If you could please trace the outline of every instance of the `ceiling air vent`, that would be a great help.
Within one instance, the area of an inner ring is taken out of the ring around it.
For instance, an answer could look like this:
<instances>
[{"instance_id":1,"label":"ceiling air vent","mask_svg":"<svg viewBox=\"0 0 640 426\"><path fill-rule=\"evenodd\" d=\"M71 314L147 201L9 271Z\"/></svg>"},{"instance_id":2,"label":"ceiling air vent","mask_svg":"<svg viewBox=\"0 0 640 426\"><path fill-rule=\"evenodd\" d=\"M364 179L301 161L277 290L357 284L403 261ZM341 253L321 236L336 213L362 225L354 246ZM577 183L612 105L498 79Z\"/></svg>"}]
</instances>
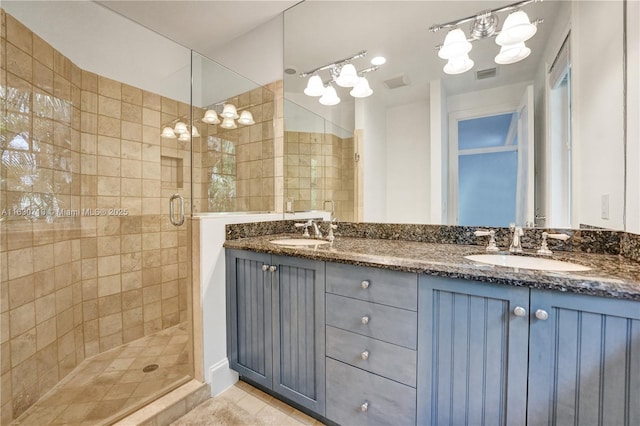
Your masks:
<instances>
[{"instance_id":1,"label":"ceiling air vent","mask_svg":"<svg viewBox=\"0 0 640 426\"><path fill-rule=\"evenodd\" d=\"M406 86L410 84L409 80L404 74L384 81L385 86L390 89L395 89L397 88Z\"/></svg>"},{"instance_id":2,"label":"ceiling air vent","mask_svg":"<svg viewBox=\"0 0 640 426\"><path fill-rule=\"evenodd\" d=\"M495 77L497 72L496 67L477 71L476 74L476 79L479 80Z\"/></svg>"}]
</instances>

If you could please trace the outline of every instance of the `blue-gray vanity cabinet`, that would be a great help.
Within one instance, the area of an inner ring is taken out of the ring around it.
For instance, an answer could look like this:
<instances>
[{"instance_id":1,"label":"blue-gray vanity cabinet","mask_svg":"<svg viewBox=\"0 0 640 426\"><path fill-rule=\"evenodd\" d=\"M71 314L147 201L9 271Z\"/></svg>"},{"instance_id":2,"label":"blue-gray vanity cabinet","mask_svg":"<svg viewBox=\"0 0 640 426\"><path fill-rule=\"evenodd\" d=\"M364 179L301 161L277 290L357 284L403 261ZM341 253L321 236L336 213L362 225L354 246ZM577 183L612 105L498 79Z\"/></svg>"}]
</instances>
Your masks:
<instances>
[{"instance_id":1,"label":"blue-gray vanity cabinet","mask_svg":"<svg viewBox=\"0 0 640 426\"><path fill-rule=\"evenodd\" d=\"M227 250L227 299L228 351L231 367L241 375L321 415L325 414L325 292L324 263L305 259L270 255L238 250Z\"/></svg>"},{"instance_id":2,"label":"blue-gray vanity cabinet","mask_svg":"<svg viewBox=\"0 0 640 426\"><path fill-rule=\"evenodd\" d=\"M591 424L596 425L640 425L640 302L569 293L522 288L431 276L421 276L419 290L418 385L418 425L476 424L539 425Z\"/></svg>"},{"instance_id":3,"label":"blue-gray vanity cabinet","mask_svg":"<svg viewBox=\"0 0 640 426\"><path fill-rule=\"evenodd\" d=\"M526 416L529 289L431 276L420 276L419 290L417 420L417 425L524 425Z\"/></svg>"},{"instance_id":4,"label":"blue-gray vanity cabinet","mask_svg":"<svg viewBox=\"0 0 640 426\"><path fill-rule=\"evenodd\" d=\"M583 295L536 290L531 290L531 300L529 364L528 425L566 424L587 425L640 425L640 302Z\"/></svg>"}]
</instances>

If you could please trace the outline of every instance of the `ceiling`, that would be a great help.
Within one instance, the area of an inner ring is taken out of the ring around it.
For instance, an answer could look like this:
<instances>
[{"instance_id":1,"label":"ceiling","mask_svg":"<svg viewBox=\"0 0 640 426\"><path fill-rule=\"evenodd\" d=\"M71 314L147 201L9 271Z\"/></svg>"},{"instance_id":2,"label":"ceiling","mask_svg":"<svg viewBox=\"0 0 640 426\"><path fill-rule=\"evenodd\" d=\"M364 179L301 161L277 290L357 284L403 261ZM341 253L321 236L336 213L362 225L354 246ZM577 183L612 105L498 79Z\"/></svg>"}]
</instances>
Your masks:
<instances>
[{"instance_id":1,"label":"ceiling","mask_svg":"<svg viewBox=\"0 0 640 426\"><path fill-rule=\"evenodd\" d=\"M526 43L533 50L529 58L512 65L498 65L493 61L499 50L494 38L476 41L469 55L475 62L474 68L466 73L454 76L447 75L441 70L447 61L439 58L435 47L443 42L447 30L431 33L428 27L475 15L481 11L505 6L515 1L448 1L346 1L338 2L308 1L285 12L285 67L294 67L300 72L308 71L331 62L350 56L362 50L369 50L367 57L353 61L358 70L368 67L370 58L377 55L384 55L389 61L378 70L367 75L374 92L383 93L383 100L388 105L403 104L428 98L430 80L442 79L449 95L500 86L533 79L537 65L541 59L560 4L556 1L547 1L528 5L523 8L529 15L531 19L544 18L536 35ZM288 92L302 92L307 81L295 75L285 76L285 87ZM405 74L410 83L407 87L390 90L383 86L382 81ZM479 81L475 79L475 71L497 67L496 78ZM498 13L500 20L499 29L509 12ZM344 88L339 95L346 100L350 97ZM469 24L462 24L461 28L468 34ZM326 79L328 75L326 71L321 76Z\"/></svg>"},{"instance_id":2,"label":"ceiling","mask_svg":"<svg viewBox=\"0 0 640 426\"><path fill-rule=\"evenodd\" d=\"M504 6L514 1L443 0L407 1L394 0L380 1L332 1L328 0L286 1L188 1L126 1L98 0L100 4L148 28L204 55L214 58L216 50L269 21L284 11L284 68L292 67L299 72L307 71L330 62L350 56L362 50L369 50L369 55L355 63L358 70L367 67L371 57L383 54L389 61L377 71L368 75L372 87L380 99L387 105L398 105L429 99L429 81L442 79L449 94L489 88L532 79L535 68L541 57L561 2L557 0L549 0L528 5L524 9L532 19L543 18L545 22L540 26L538 33L526 44L533 50L530 57L516 64L501 66L495 64L493 59L499 50L493 39L475 41L470 55L476 64L472 71L461 75L449 76L443 73L442 68L446 61L439 58L435 46L443 42L446 32L431 33L427 30L432 25L466 17L485 10ZM298 96L289 98L313 103L316 99L306 99L302 93L307 80L294 75L285 75L285 90ZM383 81L404 74L411 84L407 87L390 90L383 85ZM477 81L475 71L497 66L497 76L492 79ZM339 94L347 105L351 100L345 89L339 89ZM500 13L500 28L508 13ZM467 31L468 23L460 27Z\"/></svg>"},{"instance_id":3,"label":"ceiling","mask_svg":"<svg viewBox=\"0 0 640 426\"><path fill-rule=\"evenodd\" d=\"M298 0L247 1L243 0L229 1L209 0L203 1L179 0L181 1L97 0L102 5L186 47L208 56L225 44L267 22L298 2Z\"/></svg>"}]
</instances>

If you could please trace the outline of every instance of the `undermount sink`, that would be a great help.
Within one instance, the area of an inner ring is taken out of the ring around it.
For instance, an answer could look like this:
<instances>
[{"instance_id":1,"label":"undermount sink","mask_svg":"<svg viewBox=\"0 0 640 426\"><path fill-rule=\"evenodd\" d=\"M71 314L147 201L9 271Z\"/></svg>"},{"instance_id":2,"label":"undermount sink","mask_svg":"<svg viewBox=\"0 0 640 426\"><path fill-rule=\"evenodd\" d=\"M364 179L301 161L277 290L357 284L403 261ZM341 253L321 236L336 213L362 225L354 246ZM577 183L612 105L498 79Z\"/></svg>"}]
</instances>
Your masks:
<instances>
[{"instance_id":1,"label":"undermount sink","mask_svg":"<svg viewBox=\"0 0 640 426\"><path fill-rule=\"evenodd\" d=\"M283 239L271 240L270 243L285 246L316 246L325 244L329 244L329 241L321 240L317 239L299 238L287 238Z\"/></svg>"},{"instance_id":2,"label":"undermount sink","mask_svg":"<svg viewBox=\"0 0 640 426\"><path fill-rule=\"evenodd\" d=\"M464 258L477 262L500 266L525 269L529 269L547 271L557 271L568 272L587 271L592 268L569 262L542 258L513 255L487 254L475 255L466 256Z\"/></svg>"}]
</instances>

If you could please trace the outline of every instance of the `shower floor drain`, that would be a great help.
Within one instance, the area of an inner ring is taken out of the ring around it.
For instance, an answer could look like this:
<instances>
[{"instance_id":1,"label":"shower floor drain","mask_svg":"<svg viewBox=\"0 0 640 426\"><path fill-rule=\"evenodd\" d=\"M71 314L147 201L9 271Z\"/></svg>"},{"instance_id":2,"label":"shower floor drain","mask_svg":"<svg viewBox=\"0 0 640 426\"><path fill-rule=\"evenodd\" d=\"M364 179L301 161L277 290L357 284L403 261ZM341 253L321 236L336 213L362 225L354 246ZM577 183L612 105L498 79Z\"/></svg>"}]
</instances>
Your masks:
<instances>
[{"instance_id":1,"label":"shower floor drain","mask_svg":"<svg viewBox=\"0 0 640 426\"><path fill-rule=\"evenodd\" d=\"M141 370L145 373L151 372L156 370L160 367L156 364L151 364L146 366Z\"/></svg>"}]
</instances>

